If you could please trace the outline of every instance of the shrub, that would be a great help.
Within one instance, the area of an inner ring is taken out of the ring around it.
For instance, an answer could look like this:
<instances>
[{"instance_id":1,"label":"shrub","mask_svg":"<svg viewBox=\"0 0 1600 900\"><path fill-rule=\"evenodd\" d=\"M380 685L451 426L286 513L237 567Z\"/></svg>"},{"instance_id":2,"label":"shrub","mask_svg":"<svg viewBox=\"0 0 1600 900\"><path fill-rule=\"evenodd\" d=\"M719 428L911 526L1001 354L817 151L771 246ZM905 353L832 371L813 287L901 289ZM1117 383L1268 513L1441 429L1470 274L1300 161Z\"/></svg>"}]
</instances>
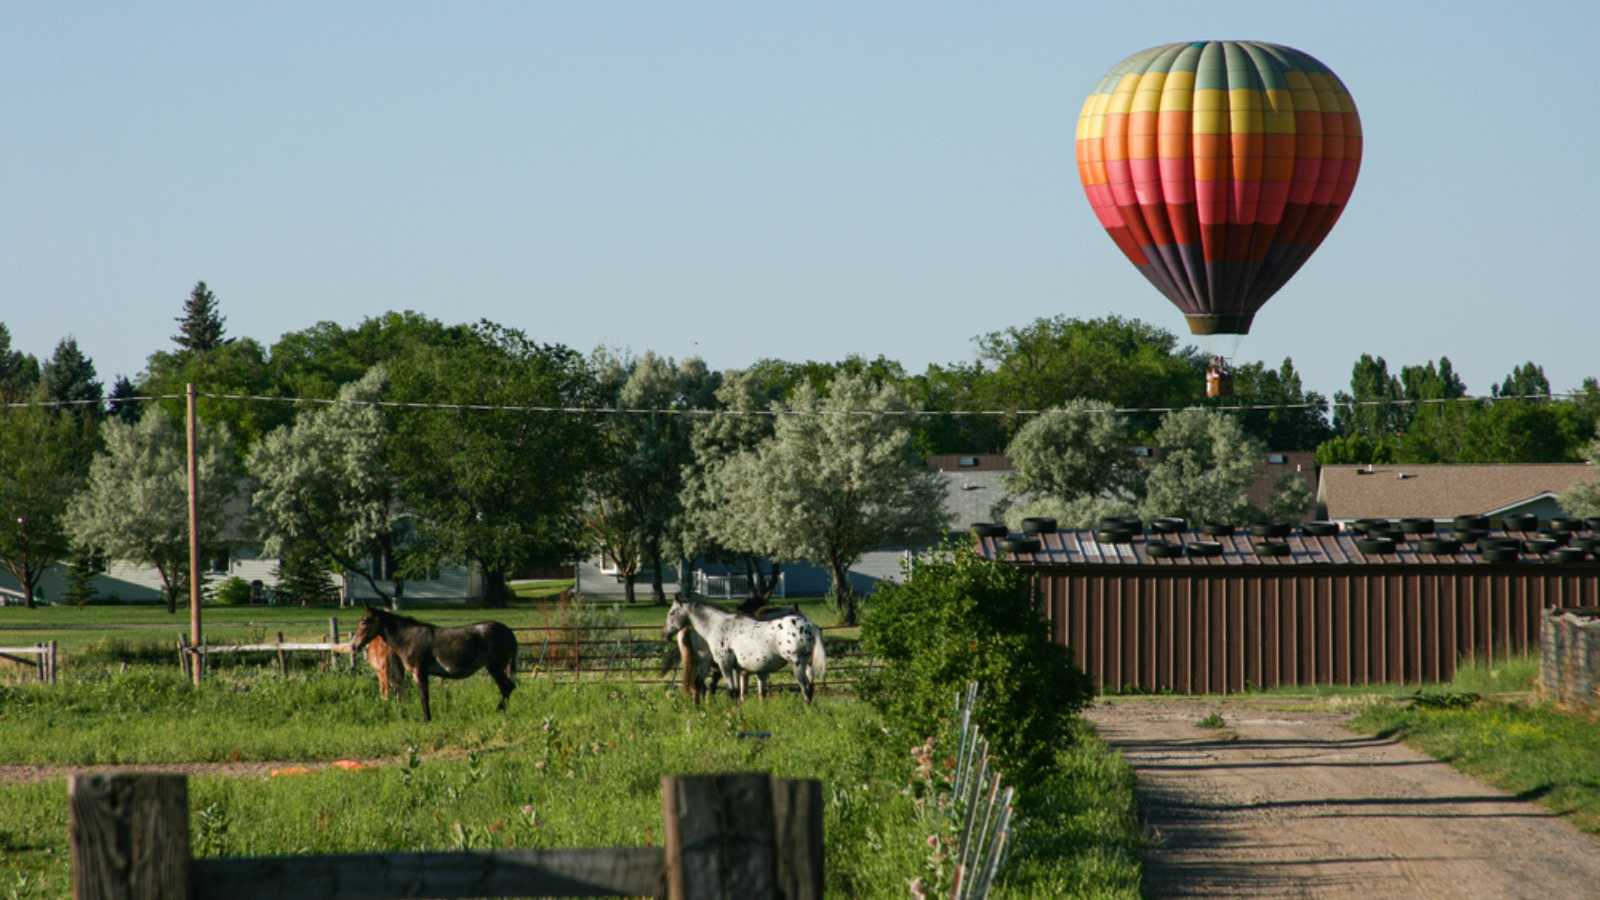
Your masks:
<instances>
[{"instance_id":1,"label":"shrub","mask_svg":"<svg viewBox=\"0 0 1600 900\"><path fill-rule=\"evenodd\" d=\"M214 602L220 605L234 606L247 605L251 598L251 589L249 583L235 575L218 583L212 591L212 597Z\"/></svg>"},{"instance_id":2,"label":"shrub","mask_svg":"<svg viewBox=\"0 0 1600 900\"><path fill-rule=\"evenodd\" d=\"M981 686L975 715L1010 782L1022 787L1039 780L1050 768L1058 750L1072 741L1074 717L1092 696L1092 681L1072 665L1065 648L1052 642L1037 611L1027 573L1006 564L983 559L967 546L954 544L916 562L903 584L881 586L867 607L861 638L865 651L885 665L862 683L862 695L877 707L892 726L904 729L907 737L936 734L942 721L953 713L958 688L974 680Z\"/></svg>"}]
</instances>

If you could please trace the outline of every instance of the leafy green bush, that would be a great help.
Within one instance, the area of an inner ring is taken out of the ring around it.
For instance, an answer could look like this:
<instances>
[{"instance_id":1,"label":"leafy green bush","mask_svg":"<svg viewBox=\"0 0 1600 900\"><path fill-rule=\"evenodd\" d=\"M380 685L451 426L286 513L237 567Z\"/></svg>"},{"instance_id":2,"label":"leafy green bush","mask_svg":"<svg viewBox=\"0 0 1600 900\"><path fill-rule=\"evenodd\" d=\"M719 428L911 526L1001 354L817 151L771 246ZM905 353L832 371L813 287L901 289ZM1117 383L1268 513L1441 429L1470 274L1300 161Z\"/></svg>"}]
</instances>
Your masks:
<instances>
[{"instance_id":1,"label":"leafy green bush","mask_svg":"<svg viewBox=\"0 0 1600 900\"><path fill-rule=\"evenodd\" d=\"M247 605L251 598L251 588L248 582L236 576L232 576L217 584L212 592L213 602L221 605L234 606Z\"/></svg>"},{"instance_id":2,"label":"leafy green bush","mask_svg":"<svg viewBox=\"0 0 1600 900\"><path fill-rule=\"evenodd\" d=\"M1040 780L1051 768L1058 750L1072 741L1074 717L1092 696L1092 681L1071 664L1065 648L1052 642L1037 611L1028 575L1012 565L982 559L968 546L953 545L917 562L903 584L881 586L867 606L861 637L865 651L886 665L863 681L862 695L876 706L893 727L904 729L907 737L937 734L942 720L953 714L958 688L974 680L981 686L975 714L1009 781L1023 788Z\"/></svg>"}]
</instances>

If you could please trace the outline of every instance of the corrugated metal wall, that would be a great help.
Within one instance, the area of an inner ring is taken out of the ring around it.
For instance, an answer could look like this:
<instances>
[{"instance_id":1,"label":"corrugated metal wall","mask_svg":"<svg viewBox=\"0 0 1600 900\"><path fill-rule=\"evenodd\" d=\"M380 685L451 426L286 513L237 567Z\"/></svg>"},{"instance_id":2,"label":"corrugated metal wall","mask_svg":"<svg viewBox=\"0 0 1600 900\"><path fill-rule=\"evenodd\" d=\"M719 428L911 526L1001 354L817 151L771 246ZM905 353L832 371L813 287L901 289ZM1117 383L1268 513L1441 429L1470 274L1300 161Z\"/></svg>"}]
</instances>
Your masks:
<instances>
[{"instance_id":1,"label":"corrugated metal wall","mask_svg":"<svg viewBox=\"0 0 1600 900\"><path fill-rule=\"evenodd\" d=\"M1529 652L1538 646L1543 608L1600 605L1600 569L1592 565L1529 564L1514 566L1383 566L1206 569L1200 568L1088 567L1040 571L1037 584L1054 639L1070 647L1076 660L1104 691L1128 690L1217 693L1283 686L1449 681L1458 662Z\"/></svg>"}]
</instances>

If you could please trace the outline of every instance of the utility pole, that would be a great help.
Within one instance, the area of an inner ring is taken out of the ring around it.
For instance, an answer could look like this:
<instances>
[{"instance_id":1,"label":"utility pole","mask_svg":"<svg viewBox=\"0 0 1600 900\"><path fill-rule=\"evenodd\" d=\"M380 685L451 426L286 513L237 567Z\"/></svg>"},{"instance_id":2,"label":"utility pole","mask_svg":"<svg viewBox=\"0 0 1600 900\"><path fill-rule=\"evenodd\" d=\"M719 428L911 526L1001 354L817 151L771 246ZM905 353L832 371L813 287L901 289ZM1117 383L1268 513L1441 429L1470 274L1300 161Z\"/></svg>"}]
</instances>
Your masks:
<instances>
[{"instance_id":1,"label":"utility pole","mask_svg":"<svg viewBox=\"0 0 1600 900\"><path fill-rule=\"evenodd\" d=\"M186 388L187 488L189 546L190 596L190 645L197 653L202 641L201 620L201 593L198 524L198 487L196 461L196 390L193 383L188 383ZM193 681L198 688L202 677L202 656L197 658L191 666Z\"/></svg>"}]
</instances>

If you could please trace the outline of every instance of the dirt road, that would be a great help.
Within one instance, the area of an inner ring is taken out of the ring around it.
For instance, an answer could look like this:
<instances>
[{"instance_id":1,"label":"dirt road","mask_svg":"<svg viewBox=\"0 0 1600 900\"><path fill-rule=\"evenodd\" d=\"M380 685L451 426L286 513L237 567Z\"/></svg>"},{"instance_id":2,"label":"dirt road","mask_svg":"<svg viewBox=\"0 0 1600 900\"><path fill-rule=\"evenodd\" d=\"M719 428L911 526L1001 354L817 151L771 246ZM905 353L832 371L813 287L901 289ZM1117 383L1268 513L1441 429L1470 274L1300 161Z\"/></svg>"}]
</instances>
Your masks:
<instances>
[{"instance_id":1,"label":"dirt road","mask_svg":"<svg viewBox=\"0 0 1600 900\"><path fill-rule=\"evenodd\" d=\"M1103 737L1124 754L1137 773L1139 796L1156 843L1146 854L1146 894L1155 897L1302 897L1557 898L1600 897L1600 840L1586 836L1543 807L1486 786L1394 740L1357 735L1340 726L1349 716L1333 712L1285 711L1282 702L1139 699L1103 702L1088 713ZM1213 711L1224 717L1224 729L1204 729L1196 723Z\"/></svg>"}]
</instances>

